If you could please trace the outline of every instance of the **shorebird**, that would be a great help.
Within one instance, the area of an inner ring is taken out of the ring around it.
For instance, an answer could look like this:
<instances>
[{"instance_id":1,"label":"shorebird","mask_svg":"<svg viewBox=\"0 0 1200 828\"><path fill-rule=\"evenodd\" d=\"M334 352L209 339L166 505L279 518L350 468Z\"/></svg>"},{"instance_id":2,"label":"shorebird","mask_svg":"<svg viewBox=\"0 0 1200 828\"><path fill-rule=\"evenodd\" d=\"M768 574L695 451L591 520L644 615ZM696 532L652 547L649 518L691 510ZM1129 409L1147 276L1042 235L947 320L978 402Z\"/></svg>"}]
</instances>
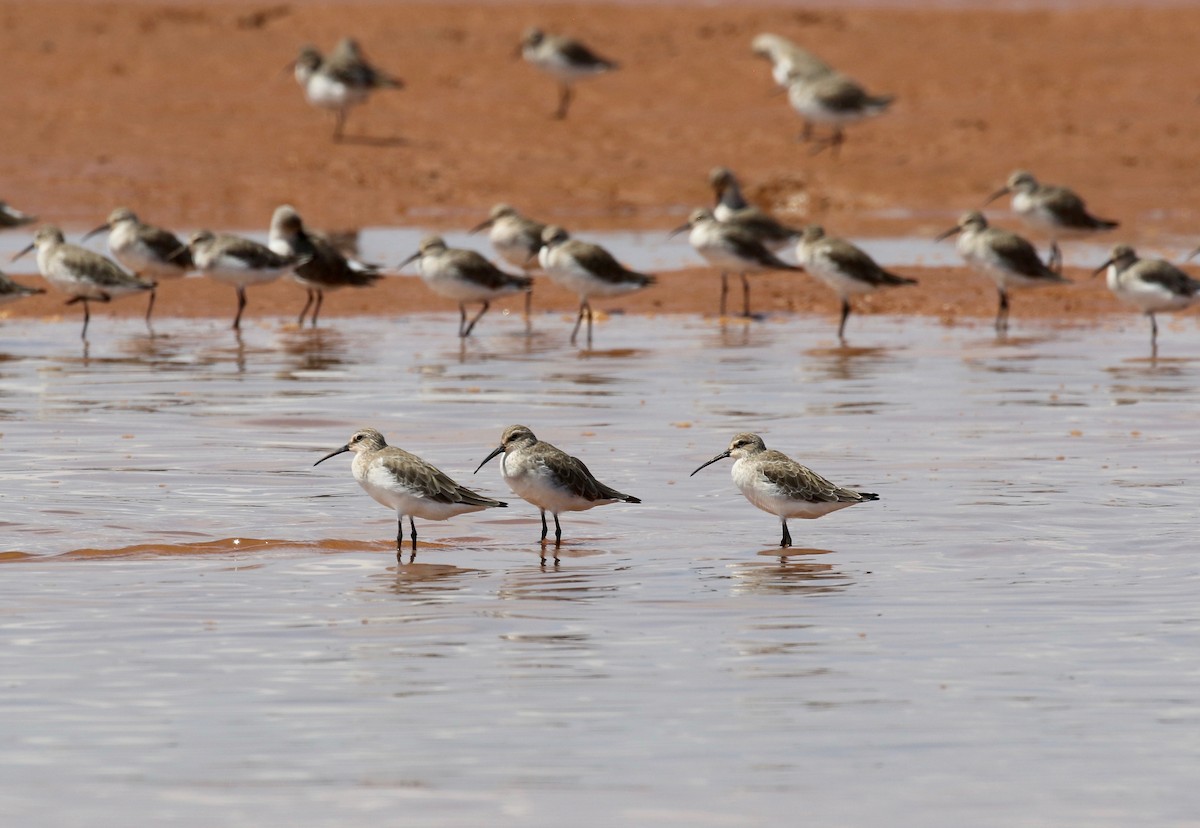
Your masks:
<instances>
[{"instance_id":1,"label":"shorebird","mask_svg":"<svg viewBox=\"0 0 1200 828\"><path fill-rule=\"evenodd\" d=\"M777 85L786 88L796 79L805 78L809 79L833 73L833 68L814 54L804 49L788 39L771 33L761 33L754 38L751 45L753 53L770 61L772 65L772 76Z\"/></svg>"},{"instance_id":2,"label":"shorebird","mask_svg":"<svg viewBox=\"0 0 1200 828\"><path fill-rule=\"evenodd\" d=\"M417 548L417 535L413 517L440 521L462 514L494 507L506 507L508 503L483 496L457 483L436 467L411 453L387 444L383 435L373 427L355 431L348 443L317 460L314 466L344 452L353 452L352 472L359 485L377 502L396 511L398 519L397 543L397 561L402 561L403 519L408 515L413 559Z\"/></svg>"},{"instance_id":3,"label":"shorebird","mask_svg":"<svg viewBox=\"0 0 1200 828\"><path fill-rule=\"evenodd\" d=\"M582 461L550 444L539 440L527 426L513 425L503 431L500 443L478 466L475 473L496 456L502 454L501 466L502 476L513 492L540 510L542 524L541 543L546 544L548 532L546 517L547 510L553 515L555 526L555 562L559 561L556 549L561 545L562 532L558 517L561 512L582 511L616 502L641 503L640 499L620 492L598 481Z\"/></svg>"},{"instance_id":4,"label":"shorebird","mask_svg":"<svg viewBox=\"0 0 1200 828\"><path fill-rule=\"evenodd\" d=\"M368 287L383 277L379 267L346 257L322 234L307 231L298 212L289 205L282 205L273 212L269 234L268 247L277 254L295 259L307 259L306 263L295 266L291 275L307 291L307 299L296 324L302 327L308 311L312 308L311 326L315 328L325 292L347 287Z\"/></svg>"},{"instance_id":5,"label":"shorebird","mask_svg":"<svg viewBox=\"0 0 1200 828\"><path fill-rule=\"evenodd\" d=\"M488 219L470 230L471 235L489 229L489 240L499 256L510 265L521 270L524 276L529 277L531 270L537 265L537 255L542 245L541 235L546 225L521 215L514 207L501 203L493 206ZM526 293L525 315L527 322L531 312L532 290Z\"/></svg>"},{"instance_id":6,"label":"shorebird","mask_svg":"<svg viewBox=\"0 0 1200 828\"><path fill-rule=\"evenodd\" d=\"M71 296L65 304L83 303L84 320L81 336L85 340L90 317L89 301L107 302L125 295L154 289L154 283L129 274L108 258L79 246L66 243L61 231L56 226L46 225L36 231L33 242L14 256L14 261L36 248L39 273L56 289Z\"/></svg>"},{"instance_id":7,"label":"shorebird","mask_svg":"<svg viewBox=\"0 0 1200 828\"><path fill-rule=\"evenodd\" d=\"M0 200L0 229L5 229L24 225L32 223L36 221L37 217L26 213L10 206L7 202Z\"/></svg>"},{"instance_id":8,"label":"shorebird","mask_svg":"<svg viewBox=\"0 0 1200 828\"><path fill-rule=\"evenodd\" d=\"M1083 200L1070 188L1039 183L1031 173L1019 169L1009 176L1005 186L991 194L984 203L984 207L1002 196L1011 195L1011 206L1014 212L1031 225L1049 233L1052 239L1052 264L1059 259L1058 240L1065 237L1083 235L1110 230L1119 226L1118 222L1099 218L1089 213Z\"/></svg>"},{"instance_id":9,"label":"shorebird","mask_svg":"<svg viewBox=\"0 0 1200 828\"><path fill-rule=\"evenodd\" d=\"M976 210L962 215L957 224L936 237L936 242L957 234L956 248L969 265L989 276L996 284L999 295L999 306L994 326L998 332L1007 331L1009 308L1008 290L1071 282L1041 261L1034 246L1027 240L1012 232L989 226L984 216Z\"/></svg>"},{"instance_id":10,"label":"shorebird","mask_svg":"<svg viewBox=\"0 0 1200 828\"><path fill-rule=\"evenodd\" d=\"M709 179L716 200L712 212L716 220L724 222L735 222L753 232L769 249L778 250L793 242L799 237L800 231L781 223L764 211L748 203L742 194L739 182L732 171L724 167L716 167L710 172Z\"/></svg>"},{"instance_id":11,"label":"shorebird","mask_svg":"<svg viewBox=\"0 0 1200 828\"><path fill-rule=\"evenodd\" d=\"M1184 309L1191 305L1200 293L1200 282L1169 262L1161 259L1139 259L1131 245L1119 244L1112 248L1109 259L1093 272L1093 277L1107 269L1107 286L1119 299L1140 309L1151 321L1151 349L1156 351L1158 330L1155 313Z\"/></svg>"},{"instance_id":12,"label":"shorebird","mask_svg":"<svg viewBox=\"0 0 1200 828\"><path fill-rule=\"evenodd\" d=\"M592 296L609 297L636 291L655 284L656 277L630 270L622 265L603 247L571 238L565 229L552 225L545 228L542 235L543 245L538 255L541 268L557 284L580 295L580 307L570 340L574 345L585 314L587 321L587 345L591 348L593 316L590 300Z\"/></svg>"},{"instance_id":13,"label":"shorebird","mask_svg":"<svg viewBox=\"0 0 1200 828\"><path fill-rule=\"evenodd\" d=\"M372 91L385 88L402 89L405 82L372 66L365 58L356 40L344 37L328 57L323 57L315 47L309 45L303 46L293 64L295 79L304 90L308 102L314 106L334 111L336 116L334 140L340 142L349 109L365 102Z\"/></svg>"},{"instance_id":14,"label":"shorebird","mask_svg":"<svg viewBox=\"0 0 1200 828\"><path fill-rule=\"evenodd\" d=\"M4 273L0 271L0 305L8 304L31 295L44 294L46 289L28 287L13 280Z\"/></svg>"},{"instance_id":15,"label":"shorebird","mask_svg":"<svg viewBox=\"0 0 1200 828\"><path fill-rule=\"evenodd\" d=\"M528 62L555 78L560 83L560 99L554 118L565 119L573 95L572 84L578 79L604 73L619 68L617 63L599 56L579 41L566 37L547 33L535 27L526 30L520 43L520 55Z\"/></svg>"},{"instance_id":16,"label":"shorebird","mask_svg":"<svg viewBox=\"0 0 1200 828\"><path fill-rule=\"evenodd\" d=\"M890 95L872 95L853 79L839 72L833 72L809 78L799 77L794 79L788 88L788 99L791 106L805 121L801 141L812 140L813 124L830 124L833 129L831 136L819 142L814 153L829 147L835 155L844 141L843 129L846 125L884 113L895 97Z\"/></svg>"},{"instance_id":17,"label":"shorebird","mask_svg":"<svg viewBox=\"0 0 1200 828\"><path fill-rule=\"evenodd\" d=\"M743 317L750 317L750 290L748 274L772 270L803 271L802 267L785 262L772 253L754 232L737 221L721 222L708 209L698 209L691 213L687 223L670 232L669 238L689 230L688 241L703 258L721 271L720 316L726 316L729 272L740 274L743 290Z\"/></svg>"},{"instance_id":18,"label":"shorebird","mask_svg":"<svg viewBox=\"0 0 1200 828\"><path fill-rule=\"evenodd\" d=\"M702 464L691 475L724 458L733 457L735 461L731 471L733 481L749 502L758 508L780 518L782 525L781 547L791 547L792 539L787 524L787 518L814 519L861 502L879 500L878 494L857 491L837 486L810 469L777 451L767 449L761 437L752 433L740 433L733 438L728 449Z\"/></svg>"},{"instance_id":19,"label":"shorebird","mask_svg":"<svg viewBox=\"0 0 1200 828\"><path fill-rule=\"evenodd\" d=\"M155 226L142 223L134 212L125 208L117 208L110 213L106 222L85 235L83 241L105 231L109 232L107 245L114 258L135 275L156 282L184 277L194 267L188 247L171 232ZM150 297L145 317L149 325L156 298L156 287L150 290Z\"/></svg>"},{"instance_id":20,"label":"shorebird","mask_svg":"<svg viewBox=\"0 0 1200 828\"><path fill-rule=\"evenodd\" d=\"M240 330L240 321L246 302L245 290L248 286L266 284L310 260L306 257L283 256L254 241L230 234L215 234L207 230L201 230L190 236L189 245L195 268L217 280L232 285L236 288L238 303L232 329Z\"/></svg>"},{"instance_id":21,"label":"shorebird","mask_svg":"<svg viewBox=\"0 0 1200 828\"><path fill-rule=\"evenodd\" d=\"M448 247L440 236L428 236L421 241L418 251L399 264L400 269L419 259L418 267L421 277L429 288L440 295L458 302L460 311L459 338L468 337L476 324L488 309L492 300L519 292L532 290L532 278L505 273L476 251ZM465 303L483 303L479 313L467 323Z\"/></svg>"},{"instance_id":22,"label":"shorebird","mask_svg":"<svg viewBox=\"0 0 1200 828\"><path fill-rule=\"evenodd\" d=\"M917 280L893 274L878 265L867 253L846 240L826 235L822 226L813 224L806 227L797 246L797 259L809 273L816 276L838 294L841 300L841 314L837 337L843 341L846 321L851 312L850 296L869 293L881 288L917 284Z\"/></svg>"}]
</instances>

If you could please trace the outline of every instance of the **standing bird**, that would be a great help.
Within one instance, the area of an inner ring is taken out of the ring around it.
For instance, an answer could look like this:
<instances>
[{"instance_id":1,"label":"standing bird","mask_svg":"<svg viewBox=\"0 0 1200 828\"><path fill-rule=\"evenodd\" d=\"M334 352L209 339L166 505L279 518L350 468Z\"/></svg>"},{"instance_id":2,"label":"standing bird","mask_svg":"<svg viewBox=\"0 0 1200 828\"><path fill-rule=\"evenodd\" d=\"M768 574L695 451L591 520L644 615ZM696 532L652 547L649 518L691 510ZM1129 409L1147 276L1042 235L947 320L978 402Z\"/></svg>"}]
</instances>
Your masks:
<instances>
[{"instance_id":1,"label":"standing bird","mask_svg":"<svg viewBox=\"0 0 1200 828\"><path fill-rule=\"evenodd\" d=\"M503 453L501 464L502 476L513 492L540 509L542 523L541 544L546 544L548 532L546 512L552 512L555 524L555 548L554 561L558 562L557 550L561 543L562 532L558 517L561 512L582 511L616 502L641 503L640 499L620 492L598 481L583 462L548 443L538 440L528 427L514 424L503 432L500 443L478 466L475 473L496 456Z\"/></svg>"},{"instance_id":2,"label":"standing bird","mask_svg":"<svg viewBox=\"0 0 1200 828\"><path fill-rule=\"evenodd\" d=\"M572 239L564 228L552 225L543 230L543 246L538 254L541 267L551 279L561 286L578 294L580 298L579 312L570 339L571 345L575 344L580 325L586 314L587 324L587 344L590 349L592 342L593 315L590 300L592 296L607 297L620 295L642 289L656 283L656 277L630 270L619 263L606 249L594 244Z\"/></svg>"},{"instance_id":3,"label":"standing bird","mask_svg":"<svg viewBox=\"0 0 1200 828\"><path fill-rule=\"evenodd\" d=\"M807 271L816 276L838 294L841 299L841 314L837 337L844 342L844 330L847 319L851 312L850 296L869 293L882 288L917 284L917 280L893 274L879 266L867 253L848 241L827 235L821 226L813 224L806 227L797 246L797 258Z\"/></svg>"},{"instance_id":4,"label":"standing bird","mask_svg":"<svg viewBox=\"0 0 1200 828\"><path fill-rule=\"evenodd\" d=\"M709 182L717 199L711 213L720 222L735 222L754 233L770 250L779 250L799 237L801 231L783 224L764 211L748 203L742 194L739 182L732 171L724 167L716 167L710 173Z\"/></svg>"},{"instance_id":5,"label":"standing bird","mask_svg":"<svg viewBox=\"0 0 1200 828\"><path fill-rule=\"evenodd\" d=\"M246 302L245 289L249 286L268 283L310 260L309 257L283 256L254 241L230 234L215 234L207 230L201 230L190 236L189 245L195 268L221 282L232 285L236 288L238 303L232 328L240 331L240 321Z\"/></svg>"},{"instance_id":6,"label":"standing bird","mask_svg":"<svg viewBox=\"0 0 1200 828\"><path fill-rule=\"evenodd\" d=\"M35 222L37 217L26 213L10 206L6 201L0 200L0 229L6 229L21 226Z\"/></svg>"},{"instance_id":7,"label":"standing bird","mask_svg":"<svg viewBox=\"0 0 1200 828\"><path fill-rule=\"evenodd\" d=\"M89 301L108 302L115 298L138 292L153 290L155 284L129 274L108 258L79 246L66 243L61 231L55 226L45 225L36 232L33 242L14 256L14 261L36 248L39 273L56 289L71 296L65 304L83 303L84 320L80 338L85 339L90 318Z\"/></svg>"},{"instance_id":8,"label":"standing bird","mask_svg":"<svg viewBox=\"0 0 1200 828\"><path fill-rule=\"evenodd\" d=\"M1029 171L1017 170L1009 176L1005 186L991 194L984 203L984 207L1004 195L1011 195L1011 206L1014 212L1032 226L1050 233L1052 240L1051 265L1055 265L1061 258L1058 246L1059 239L1066 237L1084 235L1110 230L1119 226L1118 222L1099 218L1089 213L1083 200L1071 189L1059 186L1040 184Z\"/></svg>"},{"instance_id":9,"label":"standing bird","mask_svg":"<svg viewBox=\"0 0 1200 828\"><path fill-rule=\"evenodd\" d=\"M879 500L879 494L856 491L837 486L810 469L777 451L767 449L761 437L752 433L740 433L733 438L728 449L699 466L690 476L717 461L730 457L736 459L731 471L733 482L751 504L780 518L782 525L781 547L791 547L792 541L787 524L787 518L814 519L861 502Z\"/></svg>"},{"instance_id":10,"label":"standing bird","mask_svg":"<svg viewBox=\"0 0 1200 828\"><path fill-rule=\"evenodd\" d=\"M359 485L377 502L396 511L398 517L397 548L397 562L402 561L403 519L407 514L411 531L412 559L416 556L417 536L413 516L440 521L462 514L494 507L506 507L507 503L486 497L458 484L438 468L416 456L397 447L389 446L381 433L373 428L364 428L354 433L348 443L321 458L313 466L345 452L353 452L352 472Z\"/></svg>"},{"instance_id":11,"label":"standing bird","mask_svg":"<svg viewBox=\"0 0 1200 828\"><path fill-rule=\"evenodd\" d=\"M956 248L969 265L989 276L996 284L999 295L999 305L995 323L996 332L1007 331L1009 308L1008 290L1055 284L1069 284L1070 281L1041 261L1034 246L1024 238L1012 232L989 226L984 216L976 210L962 215L957 224L936 237L936 242L957 234Z\"/></svg>"},{"instance_id":12,"label":"standing bird","mask_svg":"<svg viewBox=\"0 0 1200 828\"><path fill-rule=\"evenodd\" d=\"M526 30L520 44L520 54L525 60L558 80L560 87L559 105L554 115L556 119L565 119L573 95L572 84L578 79L604 73L618 68L618 64L599 56L582 43L567 37L546 33L535 27Z\"/></svg>"},{"instance_id":13,"label":"standing bird","mask_svg":"<svg viewBox=\"0 0 1200 828\"><path fill-rule=\"evenodd\" d=\"M1107 269L1107 286L1119 299L1138 308L1150 319L1152 334L1151 343L1153 352L1157 351L1157 332L1156 313L1184 309L1191 305L1200 293L1200 282L1169 262L1161 259L1139 259L1131 245L1119 244L1112 248L1109 259L1093 272L1093 277Z\"/></svg>"},{"instance_id":14,"label":"standing bird","mask_svg":"<svg viewBox=\"0 0 1200 828\"><path fill-rule=\"evenodd\" d=\"M428 236L421 241L418 251L399 264L400 269L417 259L420 276L429 288L440 295L458 302L460 311L459 338L466 338L490 306L490 301L508 295L532 289L532 279L505 273L476 251L464 249L449 248L440 236ZM479 313L467 323L465 303L483 303Z\"/></svg>"},{"instance_id":15,"label":"standing bird","mask_svg":"<svg viewBox=\"0 0 1200 828\"><path fill-rule=\"evenodd\" d=\"M788 99L791 106L805 121L801 139L806 142L812 139L813 124L830 124L833 129L831 136L819 142L813 153L829 147L835 156L844 140L843 126L882 114L894 100L893 95L872 95L853 79L839 72L833 72L809 78L796 77L788 88Z\"/></svg>"},{"instance_id":16,"label":"standing bird","mask_svg":"<svg viewBox=\"0 0 1200 828\"><path fill-rule=\"evenodd\" d=\"M108 230L108 247L114 258L138 277L157 282L164 280L181 278L194 268L190 250L179 238L167 230L141 222L135 213L125 208L117 208L110 213L106 222L85 235L83 241ZM151 290L145 320L150 323L156 297L156 287Z\"/></svg>"},{"instance_id":17,"label":"standing bird","mask_svg":"<svg viewBox=\"0 0 1200 828\"><path fill-rule=\"evenodd\" d=\"M470 230L471 235L489 229L489 240L499 256L507 263L521 270L524 276L529 277L532 267L536 265L538 252L542 246L542 234L546 225L521 215L517 210L508 204L501 203L493 206L488 219ZM532 290L526 293L525 314L527 324L531 313Z\"/></svg>"},{"instance_id":18,"label":"standing bird","mask_svg":"<svg viewBox=\"0 0 1200 828\"><path fill-rule=\"evenodd\" d=\"M697 209L691 213L687 223L670 232L669 238L689 230L688 241L696 251L713 266L721 270L720 316L726 316L729 272L740 274L743 290L743 317L751 318L748 274L765 272L770 270L803 271L802 267L785 262L772 253L754 231L736 220L721 223L708 209Z\"/></svg>"},{"instance_id":19,"label":"standing bird","mask_svg":"<svg viewBox=\"0 0 1200 828\"><path fill-rule=\"evenodd\" d=\"M365 58L356 40L344 37L326 59L311 45L303 46L293 65L295 79L304 90L308 102L314 106L334 111L336 120L333 138L336 142L342 139L345 122L350 108L365 102L372 91L385 88L402 89L405 82L372 66Z\"/></svg>"},{"instance_id":20,"label":"standing bird","mask_svg":"<svg viewBox=\"0 0 1200 828\"><path fill-rule=\"evenodd\" d=\"M307 231L298 212L289 205L282 205L274 211L269 232L268 247L277 254L295 259L308 259L305 263L294 267L292 277L307 291L307 299L296 324L302 328L307 312L312 308L311 326L315 328L322 305L324 292L337 290L344 287L369 287L382 277L379 267L346 257L324 235Z\"/></svg>"},{"instance_id":21,"label":"standing bird","mask_svg":"<svg viewBox=\"0 0 1200 828\"><path fill-rule=\"evenodd\" d=\"M777 85L786 88L795 80L801 78L811 79L834 72L833 68L817 56L784 37L769 33L763 33L756 36L750 45L755 55L767 59L772 65L772 77Z\"/></svg>"},{"instance_id":22,"label":"standing bird","mask_svg":"<svg viewBox=\"0 0 1200 828\"><path fill-rule=\"evenodd\" d=\"M45 293L45 289L28 287L13 280L0 271L0 305L8 304L29 296Z\"/></svg>"}]
</instances>

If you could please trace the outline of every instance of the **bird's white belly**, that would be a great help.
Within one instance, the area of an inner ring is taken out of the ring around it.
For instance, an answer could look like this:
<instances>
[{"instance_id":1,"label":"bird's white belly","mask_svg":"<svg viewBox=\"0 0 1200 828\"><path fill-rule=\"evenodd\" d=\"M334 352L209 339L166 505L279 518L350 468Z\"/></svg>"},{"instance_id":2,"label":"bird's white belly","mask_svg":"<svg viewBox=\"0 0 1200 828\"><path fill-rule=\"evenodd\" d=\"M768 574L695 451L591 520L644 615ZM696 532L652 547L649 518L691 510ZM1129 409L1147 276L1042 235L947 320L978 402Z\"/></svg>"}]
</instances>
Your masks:
<instances>
[{"instance_id":1,"label":"bird's white belly","mask_svg":"<svg viewBox=\"0 0 1200 828\"><path fill-rule=\"evenodd\" d=\"M550 471L543 464L524 465L513 462L506 456L502 465L502 474L505 481L513 492L523 499L539 508L556 515L565 512L587 510L597 506L615 502L611 500L602 500L590 501L575 495L557 483Z\"/></svg>"},{"instance_id":2,"label":"bird's white belly","mask_svg":"<svg viewBox=\"0 0 1200 828\"><path fill-rule=\"evenodd\" d=\"M428 500L413 492L403 488L398 483L390 481L385 485L380 485L369 477L357 479L360 485L374 500L400 514L418 517L429 520L443 520L468 512L482 510L483 506L471 505L460 503L440 503Z\"/></svg>"},{"instance_id":3,"label":"bird's white belly","mask_svg":"<svg viewBox=\"0 0 1200 828\"><path fill-rule=\"evenodd\" d=\"M814 519L854 504L851 502L808 502L790 497L787 492L761 475L756 466L739 459L734 465L731 472L734 483L750 503L764 511L782 518Z\"/></svg>"},{"instance_id":4,"label":"bird's white belly","mask_svg":"<svg viewBox=\"0 0 1200 828\"><path fill-rule=\"evenodd\" d=\"M817 256L808 258L804 265L807 270L844 298L853 295L870 293L875 289L872 285L847 275L835 265L819 255Z\"/></svg>"},{"instance_id":5,"label":"bird's white belly","mask_svg":"<svg viewBox=\"0 0 1200 828\"><path fill-rule=\"evenodd\" d=\"M207 275L218 281L243 287L268 283L276 279L290 270L290 266L281 268L252 268L240 259L227 256L215 256L196 260L197 266Z\"/></svg>"},{"instance_id":6,"label":"bird's white belly","mask_svg":"<svg viewBox=\"0 0 1200 828\"><path fill-rule=\"evenodd\" d=\"M324 108L336 110L345 108L362 102L365 98L365 93L360 90L356 90L321 73L317 73L310 78L305 88L307 100L313 105Z\"/></svg>"},{"instance_id":7,"label":"bird's white belly","mask_svg":"<svg viewBox=\"0 0 1200 828\"><path fill-rule=\"evenodd\" d=\"M609 283L599 279L588 270L577 263L573 258L565 256L552 256L542 261L543 269L552 280L564 288L578 294L584 298L594 295L601 296L609 296L616 295L636 289L637 285L632 283L622 284Z\"/></svg>"},{"instance_id":8,"label":"bird's white belly","mask_svg":"<svg viewBox=\"0 0 1200 828\"><path fill-rule=\"evenodd\" d=\"M1117 297L1147 313L1151 313L1183 309L1192 303L1193 297L1174 294L1164 286L1146 282L1133 276L1120 277L1114 278L1113 273L1114 268L1110 267L1107 279L1109 287Z\"/></svg>"}]
</instances>

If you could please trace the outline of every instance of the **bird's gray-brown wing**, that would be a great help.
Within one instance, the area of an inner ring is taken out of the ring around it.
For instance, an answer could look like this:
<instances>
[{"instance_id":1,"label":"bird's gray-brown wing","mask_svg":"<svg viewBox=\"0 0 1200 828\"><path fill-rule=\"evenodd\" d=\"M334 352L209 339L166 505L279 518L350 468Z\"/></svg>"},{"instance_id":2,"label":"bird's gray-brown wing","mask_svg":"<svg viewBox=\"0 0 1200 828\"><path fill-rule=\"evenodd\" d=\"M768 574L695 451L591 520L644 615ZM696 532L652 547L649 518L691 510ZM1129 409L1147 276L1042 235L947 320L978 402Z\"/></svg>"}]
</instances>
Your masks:
<instances>
[{"instance_id":1,"label":"bird's gray-brown wing","mask_svg":"<svg viewBox=\"0 0 1200 828\"><path fill-rule=\"evenodd\" d=\"M765 268L772 269L798 271L803 269L783 261L766 247L764 243L750 229L736 225L727 225L724 229L724 238L730 249L738 258L753 262Z\"/></svg>"},{"instance_id":2,"label":"bird's gray-brown wing","mask_svg":"<svg viewBox=\"0 0 1200 828\"><path fill-rule=\"evenodd\" d=\"M438 503L453 504L459 503L482 506L506 506L504 502L485 497L459 484L438 468L416 456L399 449L390 450L373 461L391 479L421 496Z\"/></svg>"},{"instance_id":3,"label":"bird's gray-brown wing","mask_svg":"<svg viewBox=\"0 0 1200 828\"><path fill-rule=\"evenodd\" d=\"M150 225L139 225L137 232L137 239L153 252L156 257L184 269L193 269L193 262L190 250L187 245L172 233L164 229Z\"/></svg>"},{"instance_id":4,"label":"bird's gray-brown wing","mask_svg":"<svg viewBox=\"0 0 1200 828\"><path fill-rule=\"evenodd\" d=\"M595 478L583 461L543 442L538 448L542 454L542 462L552 473L557 482L572 493L589 501L608 500L616 500L634 503L641 503L638 498L620 492L604 484Z\"/></svg>"},{"instance_id":5,"label":"bird's gray-brown wing","mask_svg":"<svg viewBox=\"0 0 1200 828\"><path fill-rule=\"evenodd\" d=\"M875 287L909 285L916 284L916 280L893 274L879 266L867 253L856 246L841 239L827 239L820 253L844 273L861 282Z\"/></svg>"},{"instance_id":6,"label":"bird's gray-brown wing","mask_svg":"<svg viewBox=\"0 0 1200 828\"><path fill-rule=\"evenodd\" d=\"M1111 229L1118 226L1118 222L1097 218L1089 213L1082 199L1073 191L1064 187L1051 186L1042 188L1038 193L1038 198L1056 217L1060 223L1069 228L1084 229Z\"/></svg>"},{"instance_id":7,"label":"bird's gray-brown wing","mask_svg":"<svg viewBox=\"0 0 1200 828\"><path fill-rule=\"evenodd\" d=\"M356 268L328 238L320 234L301 231L290 241L295 257L309 260L295 268L296 274L301 278L316 285L331 287L367 287L383 277L378 266L361 264Z\"/></svg>"},{"instance_id":8,"label":"bird's gray-brown wing","mask_svg":"<svg viewBox=\"0 0 1200 828\"><path fill-rule=\"evenodd\" d=\"M794 499L815 503L842 502L859 502L873 498L846 488L837 486L810 469L794 461L777 451L769 450L759 464L760 471L767 480L784 490Z\"/></svg>"},{"instance_id":9,"label":"bird's gray-brown wing","mask_svg":"<svg viewBox=\"0 0 1200 828\"><path fill-rule=\"evenodd\" d=\"M143 280L132 275L104 256L85 249L70 245L63 245L60 255L63 263L75 272L86 274L87 279L103 290L107 288L126 288L133 286L148 290L154 286L153 282Z\"/></svg>"},{"instance_id":10,"label":"bird's gray-brown wing","mask_svg":"<svg viewBox=\"0 0 1200 828\"><path fill-rule=\"evenodd\" d=\"M851 78L840 75L833 75L822 78L814 90L814 95L821 105L834 112L855 112L863 109L885 107L893 100L892 96L872 96L860 85Z\"/></svg>"},{"instance_id":11,"label":"bird's gray-brown wing","mask_svg":"<svg viewBox=\"0 0 1200 828\"><path fill-rule=\"evenodd\" d=\"M785 242L800 235L800 231L784 224L758 208L751 206L745 206L738 209L725 221L730 224L735 224L745 227L760 239L766 242Z\"/></svg>"},{"instance_id":12,"label":"bird's gray-brown wing","mask_svg":"<svg viewBox=\"0 0 1200 828\"><path fill-rule=\"evenodd\" d=\"M630 270L622 265L603 247L570 238L564 245L564 252L568 253L582 266L599 279L613 284L634 283L642 285L650 285L656 281L655 277Z\"/></svg>"},{"instance_id":13,"label":"bird's gray-brown wing","mask_svg":"<svg viewBox=\"0 0 1200 828\"><path fill-rule=\"evenodd\" d=\"M1027 278L1063 282L1067 281L1059 274L1050 269L1040 258L1032 244L1024 238L1013 233L989 228L989 243L995 253L1015 272Z\"/></svg>"},{"instance_id":14,"label":"bird's gray-brown wing","mask_svg":"<svg viewBox=\"0 0 1200 828\"><path fill-rule=\"evenodd\" d=\"M403 81L387 74L365 61L357 51L346 48L345 43L340 43L331 54L323 66L322 71L336 80L354 88L369 89L386 87L403 88Z\"/></svg>"},{"instance_id":15,"label":"bird's gray-brown wing","mask_svg":"<svg viewBox=\"0 0 1200 828\"><path fill-rule=\"evenodd\" d=\"M216 238L217 250L220 255L226 255L240 260L250 267L257 269L274 269L286 267L306 258L302 256L287 257L279 255L265 246L251 240L233 236L220 236Z\"/></svg>"},{"instance_id":16,"label":"bird's gray-brown wing","mask_svg":"<svg viewBox=\"0 0 1200 828\"><path fill-rule=\"evenodd\" d=\"M460 249L449 251L454 267L467 278L490 289L497 290L509 287L524 289L532 286L532 280L527 277L513 275L501 270L476 251Z\"/></svg>"},{"instance_id":17,"label":"bird's gray-brown wing","mask_svg":"<svg viewBox=\"0 0 1200 828\"><path fill-rule=\"evenodd\" d=\"M12 280L6 275L0 272L0 296L9 299L31 295L45 293L45 289L28 287Z\"/></svg>"},{"instance_id":18,"label":"bird's gray-brown wing","mask_svg":"<svg viewBox=\"0 0 1200 828\"><path fill-rule=\"evenodd\" d=\"M599 70L604 69L615 69L617 64L598 55L585 45L575 40L565 38L558 42L558 51L572 64L579 67Z\"/></svg>"},{"instance_id":19,"label":"bird's gray-brown wing","mask_svg":"<svg viewBox=\"0 0 1200 828\"><path fill-rule=\"evenodd\" d=\"M1200 282L1194 279L1186 273L1168 262L1161 260L1144 260L1138 263L1138 276L1143 282L1162 286L1177 296L1193 296L1200 292Z\"/></svg>"}]
</instances>

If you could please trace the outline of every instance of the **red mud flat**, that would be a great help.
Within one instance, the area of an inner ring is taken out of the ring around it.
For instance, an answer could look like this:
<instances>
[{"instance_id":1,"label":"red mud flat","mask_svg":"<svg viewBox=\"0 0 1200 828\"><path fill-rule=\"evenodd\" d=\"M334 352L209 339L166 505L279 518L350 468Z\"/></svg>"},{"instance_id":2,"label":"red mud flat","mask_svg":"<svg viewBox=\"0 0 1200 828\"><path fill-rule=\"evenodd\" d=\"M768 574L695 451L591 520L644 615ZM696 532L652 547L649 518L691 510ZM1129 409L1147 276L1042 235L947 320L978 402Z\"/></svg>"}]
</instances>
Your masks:
<instances>
[{"instance_id":1,"label":"red mud flat","mask_svg":"<svg viewBox=\"0 0 1200 828\"><path fill-rule=\"evenodd\" d=\"M677 5L484 3L46 2L0 2L0 45L11 80L3 94L7 126L0 134L0 196L74 233L97 225L115 205L131 206L148 221L173 227L264 228L275 205L293 203L316 229L385 226L468 227L499 200L576 229L671 229L692 206L708 203L707 171L719 163L737 170L751 199L794 224L817 221L841 236L933 236L999 186L1011 170L1022 167L1083 192L1094 212L1123 222L1111 239L1148 247L1200 234L1200 64L1187 60L1200 36L1200 8L1073 8L1049 10L801 9L780 5ZM750 54L749 41L762 30L787 35L882 92L898 96L891 113L851 128L841 155L813 154L796 140L800 121L772 88L767 65ZM304 42L327 49L344 34L355 34L372 60L408 81L406 90L380 93L350 116L347 142L332 143L332 117L309 107L284 67ZM580 84L569 119L554 121L555 85L513 56L522 29L533 24L574 33L623 65L619 72ZM961 271L907 270L923 284L861 300L859 311L991 317L995 292L984 278ZM717 277L706 270L665 275L659 287L609 304L630 311L713 312ZM371 291L338 293L327 300L324 315L454 309L412 280L394 279ZM1013 318L1068 318L1110 313L1118 308L1099 281L1016 296ZM806 277L756 276L755 309L837 313L835 298ZM186 316L232 315L233 291L206 279L163 285L157 314ZM250 290L249 316L297 312L304 298L293 284ZM62 314L61 297L45 297L5 307L14 316ZM570 312L573 298L539 284L537 306ZM122 300L110 312L141 314L141 300Z\"/></svg>"}]
</instances>

